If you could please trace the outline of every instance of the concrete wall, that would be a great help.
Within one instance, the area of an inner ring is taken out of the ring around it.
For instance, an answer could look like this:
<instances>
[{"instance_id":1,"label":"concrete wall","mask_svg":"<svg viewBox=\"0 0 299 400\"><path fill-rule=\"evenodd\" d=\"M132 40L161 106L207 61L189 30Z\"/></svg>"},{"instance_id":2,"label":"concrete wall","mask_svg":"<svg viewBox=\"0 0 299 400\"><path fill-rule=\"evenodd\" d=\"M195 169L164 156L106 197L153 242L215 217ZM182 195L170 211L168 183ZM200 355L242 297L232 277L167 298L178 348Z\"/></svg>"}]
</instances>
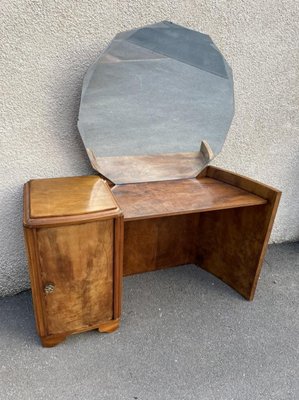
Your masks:
<instances>
[{"instance_id":1,"label":"concrete wall","mask_svg":"<svg viewBox=\"0 0 299 400\"><path fill-rule=\"evenodd\" d=\"M166 19L210 34L234 70L236 100L236 111L235 118L223 151L214 163L275 186L284 192L271 240L277 242L299 239L299 203L298 176L299 124L298 39L299 2L295 0L201 0L167 1L151 0L125 1L113 0L1 0L1 54L2 58L0 75L1 93L0 171L1 177L0 200L0 295L12 294L27 288L29 284L22 235L22 184L31 178L50 177L89 174L91 170L76 127L82 79L89 65L117 32Z\"/></svg>"}]
</instances>

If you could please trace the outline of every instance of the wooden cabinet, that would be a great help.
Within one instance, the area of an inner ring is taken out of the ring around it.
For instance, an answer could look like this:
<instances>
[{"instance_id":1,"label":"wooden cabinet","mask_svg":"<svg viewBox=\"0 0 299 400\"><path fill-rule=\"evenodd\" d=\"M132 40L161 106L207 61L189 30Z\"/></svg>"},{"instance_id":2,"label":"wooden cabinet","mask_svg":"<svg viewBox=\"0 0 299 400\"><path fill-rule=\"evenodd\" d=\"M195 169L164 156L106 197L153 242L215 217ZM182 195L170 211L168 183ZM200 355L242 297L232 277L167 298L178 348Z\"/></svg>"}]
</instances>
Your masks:
<instances>
[{"instance_id":1,"label":"wooden cabinet","mask_svg":"<svg viewBox=\"0 0 299 400\"><path fill-rule=\"evenodd\" d=\"M118 328L119 323L121 299L123 217L120 210L112 195L109 186L98 176L83 177L32 180L25 185L24 196L24 228L28 255L33 299L37 328L43 345L49 347L61 342L67 335L97 328L102 332L110 332Z\"/></svg>"}]
</instances>

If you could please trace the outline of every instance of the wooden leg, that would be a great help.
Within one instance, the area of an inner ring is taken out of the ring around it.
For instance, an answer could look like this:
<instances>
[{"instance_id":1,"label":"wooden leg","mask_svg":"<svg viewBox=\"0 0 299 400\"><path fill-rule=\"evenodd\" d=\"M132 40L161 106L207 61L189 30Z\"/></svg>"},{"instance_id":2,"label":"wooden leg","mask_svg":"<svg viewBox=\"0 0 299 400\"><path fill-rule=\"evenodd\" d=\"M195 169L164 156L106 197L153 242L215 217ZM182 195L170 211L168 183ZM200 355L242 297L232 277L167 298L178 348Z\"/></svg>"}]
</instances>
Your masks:
<instances>
[{"instance_id":1,"label":"wooden leg","mask_svg":"<svg viewBox=\"0 0 299 400\"><path fill-rule=\"evenodd\" d=\"M98 331L102 333L111 333L118 329L119 327L119 319L114 319L116 320L112 320L106 323L103 323L99 326Z\"/></svg>"},{"instance_id":2,"label":"wooden leg","mask_svg":"<svg viewBox=\"0 0 299 400\"><path fill-rule=\"evenodd\" d=\"M41 342L43 347L47 347L48 348L53 347L64 341L66 338L66 336L64 335L51 335L53 336L40 337Z\"/></svg>"}]
</instances>

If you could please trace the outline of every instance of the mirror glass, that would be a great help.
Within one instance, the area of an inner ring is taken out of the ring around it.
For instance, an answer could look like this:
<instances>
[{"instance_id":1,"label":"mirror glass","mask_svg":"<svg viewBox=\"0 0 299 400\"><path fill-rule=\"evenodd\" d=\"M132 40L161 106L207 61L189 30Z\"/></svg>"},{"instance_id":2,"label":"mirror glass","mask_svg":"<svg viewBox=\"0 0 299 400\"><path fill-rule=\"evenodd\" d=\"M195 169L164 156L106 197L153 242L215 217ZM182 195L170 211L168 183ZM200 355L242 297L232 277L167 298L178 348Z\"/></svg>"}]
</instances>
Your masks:
<instances>
[{"instance_id":1,"label":"mirror glass","mask_svg":"<svg viewBox=\"0 0 299 400\"><path fill-rule=\"evenodd\" d=\"M168 22L164 22L118 34L90 68L84 78L79 115L78 127L92 164L100 173L115 183L122 183L184 178L196 176L213 157L219 153L223 145L233 117L234 104L233 95L233 82L231 69L209 36Z\"/></svg>"}]
</instances>

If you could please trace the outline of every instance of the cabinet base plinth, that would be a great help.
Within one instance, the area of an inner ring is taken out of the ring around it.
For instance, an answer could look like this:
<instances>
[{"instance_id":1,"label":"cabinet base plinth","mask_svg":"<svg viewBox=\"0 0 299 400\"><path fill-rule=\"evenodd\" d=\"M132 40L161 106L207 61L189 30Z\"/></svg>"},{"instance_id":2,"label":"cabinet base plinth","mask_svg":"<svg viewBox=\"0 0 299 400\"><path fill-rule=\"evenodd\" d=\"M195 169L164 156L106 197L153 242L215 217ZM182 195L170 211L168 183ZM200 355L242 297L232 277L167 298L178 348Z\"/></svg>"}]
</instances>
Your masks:
<instances>
[{"instance_id":1,"label":"cabinet base plinth","mask_svg":"<svg viewBox=\"0 0 299 400\"><path fill-rule=\"evenodd\" d=\"M103 324L99 325L98 331L102 333L111 333L117 330L119 327L120 322L119 319L114 319L116 320L112 320L106 323L101 323Z\"/></svg>"},{"instance_id":2,"label":"cabinet base plinth","mask_svg":"<svg viewBox=\"0 0 299 400\"><path fill-rule=\"evenodd\" d=\"M65 340L67 336L65 335L54 335L52 336L40 337L41 342L43 347L47 347L48 348L53 347L57 345Z\"/></svg>"},{"instance_id":3,"label":"cabinet base plinth","mask_svg":"<svg viewBox=\"0 0 299 400\"><path fill-rule=\"evenodd\" d=\"M101 333L111 333L115 331L119 328L120 323L120 319L116 319L103 323L101 323L98 327L96 326L93 327L88 329L68 333L68 334L51 335L47 336L41 336L40 339L43 347L47 347L47 348L56 346L57 345L64 341L67 337L75 333L76 334L91 330L96 329Z\"/></svg>"}]
</instances>

